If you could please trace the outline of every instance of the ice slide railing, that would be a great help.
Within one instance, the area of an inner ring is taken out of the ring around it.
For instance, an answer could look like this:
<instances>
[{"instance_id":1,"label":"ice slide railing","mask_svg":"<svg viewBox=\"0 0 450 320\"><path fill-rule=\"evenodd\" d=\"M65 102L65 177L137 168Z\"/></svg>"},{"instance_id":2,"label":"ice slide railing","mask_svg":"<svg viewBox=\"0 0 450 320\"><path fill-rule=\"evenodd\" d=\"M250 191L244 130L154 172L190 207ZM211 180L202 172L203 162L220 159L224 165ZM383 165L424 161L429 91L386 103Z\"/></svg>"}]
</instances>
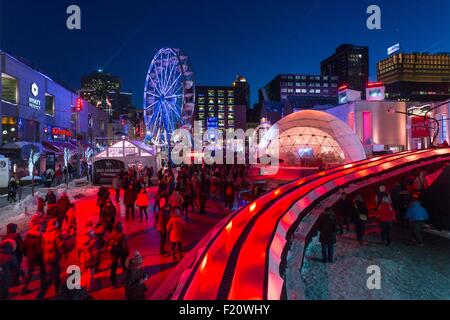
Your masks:
<instances>
[{"instance_id":1,"label":"ice slide railing","mask_svg":"<svg viewBox=\"0 0 450 320\"><path fill-rule=\"evenodd\" d=\"M280 267L285 256L287 241L305 214L326 197L351 183L429 159L450 158L450 149L434 149L414 152L405 152L374 158L340 166L311 176L300 179L269 192L245 207L233 213L208 235L207 239L197 251L195 259L188 269L183 273L171 299L235 299L239 300L258 299L279 299L283 297L284 279L281 274Z\"/></svg>"}]
</instances>

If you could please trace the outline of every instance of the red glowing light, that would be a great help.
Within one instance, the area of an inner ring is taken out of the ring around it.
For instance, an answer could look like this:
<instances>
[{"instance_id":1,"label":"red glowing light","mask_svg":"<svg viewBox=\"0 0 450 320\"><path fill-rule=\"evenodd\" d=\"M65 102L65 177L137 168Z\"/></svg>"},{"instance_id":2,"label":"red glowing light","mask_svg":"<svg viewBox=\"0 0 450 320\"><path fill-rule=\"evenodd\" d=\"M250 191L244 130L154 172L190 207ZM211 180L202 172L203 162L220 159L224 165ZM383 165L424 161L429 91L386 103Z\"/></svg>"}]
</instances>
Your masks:
<instances>
[{"instance_id":1,"label":"red glowing light","mask_svg":"<svg viewBox=\"0 0 450 320\"><path fill-rule=\"evenodd\" d=\"M229 232L232 228L232 226L233 224L231 220L226 227L226 231Z\"/></svg>"},{"instance_id":2,"label":"red glowing light","mask_svg":"<svg viewBox=\"0 0 450 320\"><path fill-rule=\"evenodd\" d=\"M76 102L75 111L77 112L81 112L83 108L83 103L84 103L82 98L77 98Z\"/></svg>"},{"instance_id":3,"label":"red glowing light","mask_svg":"<svg viewBox=\"0 0 450 320\"><path fill-rule=\"evenodd\" d=\"M278 189L274 191L274 195L276 196L280 194L281 190L279 189Z\"/></svg>"},{"instance_id":4,"label":"red glowing light","mask_svg":"<svg viewBox=\"0 0 450 320\"><path fill-rule=\"evenodd\" d=\"M349 88L348 85L342 85L341 88L340 86L338 90L341 91L345 90Z\"/></svg>"},{"instance_id":5,"label":"red glowing light","mask_svg":"<svg viewBox=\"0 0 450 320\"><path fill-rule=\"evenodd\" d=\"M383 82L370 82L367 84L367 88L379 87L383 86Z\"/></svg>"},{"instance_id":6,"label":"red glowing light","mask_svg":"<svg viewBox=\"0 0 450 320\"><path fill-rule=\"evenodd\" d=\"M200 267L201 269L202 272L205 268L207 263L208 258L208 254L207 256L206 254L202 262Z\"/></svg>"},{"instance_id":7,"label":"red glowing light","mask_svg":"<svg viewBox=\"0 0 450 320\"><path fill-rule=\"evenodd\" d=\"M256 203L254 202L250 207L249 209L251 213L252 212L256 209Z\"/></svg>"}]
</instances>

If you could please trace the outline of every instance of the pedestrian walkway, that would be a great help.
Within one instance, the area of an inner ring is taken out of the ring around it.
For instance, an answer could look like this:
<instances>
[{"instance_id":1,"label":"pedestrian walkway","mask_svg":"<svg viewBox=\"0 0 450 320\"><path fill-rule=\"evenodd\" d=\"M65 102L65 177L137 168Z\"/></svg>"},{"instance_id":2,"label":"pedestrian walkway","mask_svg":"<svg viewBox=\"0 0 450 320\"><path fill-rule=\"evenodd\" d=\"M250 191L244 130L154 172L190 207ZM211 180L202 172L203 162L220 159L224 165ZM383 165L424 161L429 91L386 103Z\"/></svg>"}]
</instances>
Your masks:
<instances>
[{"instance_id":1,"label":"pedestrian walkway","mask_svg":"<svg viewBox=\"0 0 450 320\"><path fill-rule=\"evenodd\" d=\"M424 233L424 239L425 247L421 248L414 245L412 241L411 229L399 226L395 226L393 230L393 243L388 247L381 244L379 229L376 223L370 223L367 229L366 242L362 246L357 242L353 231L347 232L342 236L338 236L335 255L336 261L332 264L322 264L321 259L321 248L317 238L313 239L306 252L301 278L303 282L305 300L339 300L344 299L367 300L390 299L411 300L450 299L450 240L430 234ZM367 286L368 273L367 268L372 265L379 266L381 273L381 290L369 290Z\"/></svg>"},{"instance_id":2,"label":"pedestrian walkway","mask_svg":"<svg viewBox=\"0 0 450 320\"><path fill-rule=\"evenodd\" d=\"M122 203L116 204L113 190L110 190L112 199L118 210L117 221L122 221L125 233L128 237L130 251L131 255L137 249L144 258L143 268L150 276L146 283L148 288L147 297L151 296L158 287L166 278L176 264L170 255L164 256L159 255L159 233L153 229L154 223L153 204L156 187L148 188L151 201L148 221L139 222L139 212L136 208L135 221L125 221L125 209ZM195 245L207 232L213 226L226 215L225 210L217 203L208 200L206 208L207 215L191 214L187 221L183 246L183 251L190 251ZM123 286L112 288L109 278L109 268L110 262L108 252L102 252L101 261L95 276L95 285L96 289L91 295L96 299L124 299L125 295ZM87 196L75 201L78 219L79 234L84 231L86 223L90 220L97 224L99 213L99 209L96 204L97 197L92 193ZM37 273L30 286L32 293L23 296L19 294L20 286L12 288L10 292L12 299L35 299L39 285ZM78 260L75 252L73 251L61 260L63 273L69 265L77 264ZM55 294L52 286L48 293L46 298L54 298ZM69 239L66 243L73 246L74 241ZM166 246L167 251L171 248L169 242ZM119 285L122 280L119 272Z\"/></svg>"}]
</instances>

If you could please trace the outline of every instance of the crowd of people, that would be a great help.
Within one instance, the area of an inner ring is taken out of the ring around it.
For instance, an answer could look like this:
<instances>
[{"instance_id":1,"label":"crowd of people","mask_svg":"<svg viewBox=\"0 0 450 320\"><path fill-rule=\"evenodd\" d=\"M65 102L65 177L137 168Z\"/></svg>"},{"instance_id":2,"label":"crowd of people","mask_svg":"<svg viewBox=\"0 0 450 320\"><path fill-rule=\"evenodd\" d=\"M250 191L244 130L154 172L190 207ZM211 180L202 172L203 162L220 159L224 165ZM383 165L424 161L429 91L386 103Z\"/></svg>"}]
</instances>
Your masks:
<instances>
[{"instance_id":1,"label":"crowd of people","mask_svg":"<svg viewBox=\"0 0 450 320\"><path fill-rule=\"evenodd\" d=\"M50 188L44 198L37 198L37 209L30 221L28 232L23 240L16 224L8 224L7 233L0 243L0 275L1 299L8 299L10 287L21 285L21 294L25 295L31 293L29 286L34 274L38 272L40 284L36 299L45 299L49 288L53 285L57 295L75 294L68 291L61 277L64 264L70 253L75 253L82 273L81 286L86 299L95 288L95 275L101 262L109 258L110 273L109 278L112 286L118 287L118 268L122 270L126 299L144 299L147 290L145 283L149 276L144 272L142 255L137 251L130 250L123 223L139 218L139 223L148 222L150 216L149 208L153 210L154 217L149 226L160 234L159 250L161 255L172 256L175 263L183 257L183 244L186 222L190 221L193 213L202 215L206 214L206 203L208 199L222 203L231 210L235 203L236 190L245 187L246 166L215 166L183 166L176 170L164 168L155 173L150 167L139 170L132 168L114 177L111 188L100 186L97 193L98 221L88 220L85 226L79 227L77 218L80 213L65 191L59 196ZM121 201L125 209L125 221L121 221L119 211ZM149 198L148 187L155 186L157 190L153 197ZM26 270L22 270L22 261L26 258ZM139 209L139 215L135 215L135 208Z\"/></svg>"},{"instance_id":2,"label":"crowd of people","mask_svg":"<svg viewBox=\"0 0 450 320\"><path fill-rule=\"evenodd\" d=\"M369 221L369 218L374 220L378 223L380 231L381 243L387 246L391 246L392 240L393 225L397 224L411 229L411 235L413 239L413 243L419 247L423 247L424 245L422 233L425 223L429 218L427 210L423 207L421 198L422 192L428 188L428 184L425 171L421 171L416 178L406 176L395 182L389 192L385 184L379 185L375 192L373 202L369 200L364 200L363 195L359 192L352 197L341 191L341 197L333 207L326 208L324 212L319 219L318 226L320 233L319 239L322 249L322 262L331 264L334 260L334 246L337 241L337 236L351 231L351 224L354 224L354 231L356 240L363 246L366 226Z\"/></svg>"}]
</instances>

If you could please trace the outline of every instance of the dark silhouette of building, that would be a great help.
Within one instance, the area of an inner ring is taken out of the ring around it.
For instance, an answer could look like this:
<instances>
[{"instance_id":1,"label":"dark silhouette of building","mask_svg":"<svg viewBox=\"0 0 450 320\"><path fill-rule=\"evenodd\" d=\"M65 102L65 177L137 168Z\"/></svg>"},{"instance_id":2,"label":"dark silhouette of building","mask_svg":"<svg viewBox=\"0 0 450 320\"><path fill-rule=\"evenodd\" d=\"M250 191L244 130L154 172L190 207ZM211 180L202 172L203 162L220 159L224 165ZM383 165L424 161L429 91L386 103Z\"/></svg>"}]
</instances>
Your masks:
<instances>
[{"instance_id":1,"label":"dark silhouette of building","mask_svg":"<svg viewBox=\"0 0 450 320\"><path fill-rule=\"evenodd\" d=\"M369 50L367 46L357 46L349 44L343 44L337 48L335 53L323 61L321 63L321 75L337 76L339 81L339 86L346 85L355 90L361 91L362 95L365 96L365 90L369 77Z\"/></svg>"},{"instance_id":2,"label":"dark silhouette of building","mask_svg":"<svg viewBox=\"0 0 450 320\"><path fill-rule=\"evenodd\" d=\"M425 53L397 53L377 63L377 73L378 81L382 81L386 88L386 99L402 101L416 101L423 102L442 101L450 98L450 53L431 54Z\"/></svg>"},{"instance_id":3,"label":"dark silhouette of building","mask_svg":"<svg viewBox=\"0 0 450 320\"><path fill-rule=\"evenodd\" d=\"M93 72L89 75L82 77L81 82L80 96L85 100L101 109L109 114L111 118L117 120L124 109L128 109L128 106L122 106L121 101L127 104L128 95L121 97L121 82L120 78L102 70L98 70Z\"/></svg>"}]
</instances>

